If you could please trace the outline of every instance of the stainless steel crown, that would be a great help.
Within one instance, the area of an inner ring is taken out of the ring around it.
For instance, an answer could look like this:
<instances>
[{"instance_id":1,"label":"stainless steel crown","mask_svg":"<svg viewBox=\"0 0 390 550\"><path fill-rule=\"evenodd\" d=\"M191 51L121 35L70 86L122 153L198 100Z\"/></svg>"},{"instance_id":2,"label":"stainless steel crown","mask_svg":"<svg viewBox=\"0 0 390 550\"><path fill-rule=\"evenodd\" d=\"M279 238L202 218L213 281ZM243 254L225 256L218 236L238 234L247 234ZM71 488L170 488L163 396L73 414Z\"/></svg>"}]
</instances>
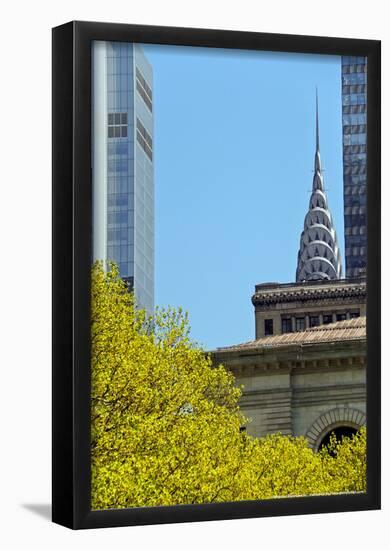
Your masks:
<instances>
[{"instance_id":1,"label":"stainless steel crown","mask_svg":"<svg viewBox=\"0 0 390 550\"><path fill-rule=\"evenodd\" d=\"M296 274L296 282L325 279L331 280L340 278L342 273L341 256L336 233L328 203L323 180L320 155L319 138L318 96L316 92L316 145L313 182L308 212L305 217L303 230L301 234Z\"/></svg>"}]
</instances>

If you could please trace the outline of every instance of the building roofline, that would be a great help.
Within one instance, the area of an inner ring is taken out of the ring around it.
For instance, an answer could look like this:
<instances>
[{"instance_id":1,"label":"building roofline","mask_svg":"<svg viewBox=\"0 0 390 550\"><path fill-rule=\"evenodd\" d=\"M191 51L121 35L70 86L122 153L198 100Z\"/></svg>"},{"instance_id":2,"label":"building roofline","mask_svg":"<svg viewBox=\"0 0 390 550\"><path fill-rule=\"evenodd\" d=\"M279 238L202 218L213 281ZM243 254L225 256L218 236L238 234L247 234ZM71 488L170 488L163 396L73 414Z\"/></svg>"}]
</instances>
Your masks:
<instances>
[{"instance_id":1,"label":"building roofline","mask_svg":"<svg viewBox=\"0 0 390 550\"><path fill-rule=\"evenodd\" d=\"M300 287L304 287L306 288L310 287L333 286L338 286L359 285L364 284L366 280L365 277L359 277L357 278L348 278L329 280L317 280L298 282L290 282L286 283L272 282L259 283L255 285L255 290L263 290L284 289Z\"/></svg>"},{"instance_id":2,"label":"building roofline","mask_svg":"<svg viewBox=\"0 0 390 550\"><path fill-rule=\"evenodd\" d=\"M347 340L340 340L321 342L299 343L280 344L273 346L256 346L246 347L243 344L224 348L218 348L209 352L214 356L231 354L239 357L253 355L264 355L289 352L308 352L319 351L323 349L327 351L335 351L339 349L345 349L350 346L356 348L357 343L361 344L362 349L366 347L366 336L355 337Z\"/></svg>"},{"instance_id":3,"label":"building roofline","mask_svg":"<svg viewBox=\"0 0 390 550\"><path fill-rule=\"evenodd\" d=\"M255 306L296 301L296 300L303 301L317 300L333 298L338 298L359 297L365 298L366 294L366 283L364 278L358 279L326 280L292 283L268 283L256 285L255 289L255 293L252 297L252 304Z\"/></svg>"},{"instance_id":4,"label":"building roofline","mask_svg":"<svg viewBox=\"0 0 390 550\"><path fill-rule=\"evenodd\" d=\"M304 331L268 336L248 342L223 348L218 348L210 353L217 355L230 353L233 354L263 354L274 353L280 351L289 351L318 350L322 346L327 349L331 348L336 350L339 345L345 346L354 345L355 347L358 341L365 345L366 339L366 322L365 317L360 317L311 328Z\"/></svg>"}]
</instances>

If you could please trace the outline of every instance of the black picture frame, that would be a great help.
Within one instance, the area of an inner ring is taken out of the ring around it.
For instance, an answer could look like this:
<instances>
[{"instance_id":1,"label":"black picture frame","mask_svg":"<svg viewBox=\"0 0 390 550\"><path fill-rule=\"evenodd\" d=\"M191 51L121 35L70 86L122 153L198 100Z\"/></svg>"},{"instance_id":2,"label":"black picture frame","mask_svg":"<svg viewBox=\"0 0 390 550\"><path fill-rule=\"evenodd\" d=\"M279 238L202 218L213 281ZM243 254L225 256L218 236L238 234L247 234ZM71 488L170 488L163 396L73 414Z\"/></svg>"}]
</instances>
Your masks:
<instances>
[{"instance_id":1,"label":"black picture frame","mask_svg":"<svg viewBox=\"0 0 390 550\"><path fill-rule=\"evenodd\" d=\"M53 320L53 353L52 386L53 392L52 521L73 529L287 515L379 509L380 505L380 98L380 41L230 31L85 22L74 21L53 29L53 107ZM91 149L91 44L93 40L134 42L207 47L343 55L367 56L367 99L368 109L367 138L367 236L368 240L367 295L367 492L363 494L349 494L196 505L90 511L90 284L92 218Z\"/></svg>"}]
</instances>

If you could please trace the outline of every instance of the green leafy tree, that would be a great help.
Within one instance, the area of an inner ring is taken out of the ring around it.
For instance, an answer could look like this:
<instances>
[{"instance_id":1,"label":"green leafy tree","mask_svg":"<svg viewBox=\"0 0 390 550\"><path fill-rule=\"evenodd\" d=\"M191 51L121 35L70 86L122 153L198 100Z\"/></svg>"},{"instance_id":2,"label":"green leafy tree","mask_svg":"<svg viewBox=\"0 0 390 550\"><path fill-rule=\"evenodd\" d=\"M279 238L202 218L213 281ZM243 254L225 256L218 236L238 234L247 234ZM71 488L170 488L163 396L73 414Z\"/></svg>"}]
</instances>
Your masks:
<instances>
[{"instance_id":1,"label":"green leafy tree","mask_svg":"<svg viewBox=\"0 0 390 550\"><path fill-rule=\"evenodd\" d=\"M321 450L319 454L329 477L329 492L366 492L366 428L362 426L355 436L351 437L344 437L339 442L334 434L332 434L328 447Z\"/></svg>"},{"instance_id":2,"label":"green leafy tree","mask_svg":"<svg viewBox=\"0 0 390 550\"><path fill-rule=\"evenodd\" d=\"M320 494L328 492L328 478L325 471L323 471L321 459L312 450L304 437L283 436L279 434L273 434L262 438L254 439L253 444L255 448L255 452L248 469L255 478L251 485L252 487L251 498L260 499L282 496Z\"/></svg>"},{"instance_id":3,"label":"green leafy tree","mask_svg":"<svg viewBox=\"0 0 390 550\"><path fill-rule=\"evenodd\" d=\"M92 276L92 491L94 508L164 505L232 499L237 490L235 481L245 449L245 441L240 432L240 426L247 421L237 408L241 391L234 386L234 377L222 367L212 368L211 360L189 340L187 317L179 310L157 311L152 323L143 312L135 309L133 294L129 293L115 266L105 275L102 264L94 264Z\"/></svg>"},{"instance_id":4,"label":"green leafy tree","mask_svg":"<svg viewBox=\"0 0 390 550\"><path fill-rule=\"evenodd\" d=\"M210 358L190 340L187 316L179 309L157 310L152 319L135 307L134 297L120 277L114 264L106 274L101 263L95 263L92 272L92 393L91 397L92 431L92 509L199 503L270 498L278 496L320 494L331 492L364 490L365 468L364 433L353 442L334 443L336 457L332 458L324 452L314 454L305 439L275 435L258 439L240 432L240 427L248 422L237 406L242 391L234 385L234 377L223 366L213 367Z\"/></svg>"}]
</instances>

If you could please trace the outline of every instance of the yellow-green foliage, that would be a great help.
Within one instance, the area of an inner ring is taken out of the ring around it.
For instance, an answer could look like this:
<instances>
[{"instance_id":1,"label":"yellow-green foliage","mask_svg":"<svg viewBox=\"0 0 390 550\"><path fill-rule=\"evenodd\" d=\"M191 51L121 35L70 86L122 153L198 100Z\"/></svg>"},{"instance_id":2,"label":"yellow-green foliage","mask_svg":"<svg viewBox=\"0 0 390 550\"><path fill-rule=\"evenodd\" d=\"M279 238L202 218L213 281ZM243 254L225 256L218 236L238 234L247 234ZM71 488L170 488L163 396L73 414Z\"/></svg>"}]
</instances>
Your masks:
<instances>
[{"instance_id":1,"label":"yellow-green foliage","mask_svg":"<svg viewBox=\"0 0 390 550\"><path fill-rule=\"evenodd\" d=\"M248 422L237 407L241 391L235 387L233 376L221 366L213 369L210 358L189 339L187 316L180 310L157 311L153 320L147 318L144 311L135 309L133 294L128 292L114 264L106 274L101 264L95 263L92 273L92 506L96 509L197 503L268 498L286 495L319 494L329 492L365 490L365 436L363 432L356 440L337 446L337 457L332 459L325 453L313 453L304 438L285 437L278 435L257 439L240 432L240 426Z\"/></svg>"},{"instance_id":2,"label":"yellow-green foliage","mask_svg":"<svg viewBox=\"0 0 390 550\"><path fill-rule=\"evenodd\" d=\"M342 441L338 443L333 433L328 449L322 449L320 453L325 469L330 478L329 486L331 492L366 492L366 428L362 427L355 436L351 438L345 437Z\"/></svg>"}]
</instances>

